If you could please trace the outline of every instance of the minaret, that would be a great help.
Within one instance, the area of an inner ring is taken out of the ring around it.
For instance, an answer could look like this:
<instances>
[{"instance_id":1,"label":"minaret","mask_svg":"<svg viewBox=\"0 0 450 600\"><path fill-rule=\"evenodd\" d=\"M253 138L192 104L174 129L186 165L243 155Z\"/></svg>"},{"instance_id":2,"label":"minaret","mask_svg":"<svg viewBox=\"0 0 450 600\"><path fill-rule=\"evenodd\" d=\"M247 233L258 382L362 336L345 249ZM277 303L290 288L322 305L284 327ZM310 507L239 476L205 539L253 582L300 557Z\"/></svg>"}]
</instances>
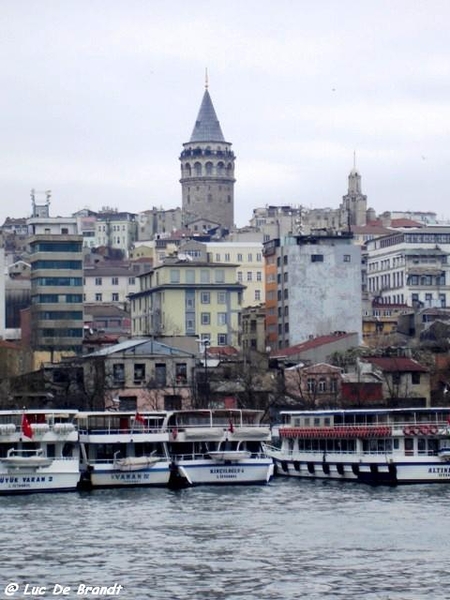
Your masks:
<instances>
[{"instance_id":1,"label":"minaret","mask_svg":"<svg viewBox=\"0 0 450 600\"><path fill-rule=\"evenodd\" d=\"M356 156L354 152L354 162L353 167L348 177L348 193L343 198L343 209L347 215L347 222L350 228L352 225L361 226L366 225L367 196L362 194L361 189L361 176L356 167Z\"/></svg>"},{"instance_id":2,"label":"minaret","mask_svg":"<svg viewBox=\"0 0 450 600\"><path fill-rule=\"evenodd\" d=\"M206 75L205 90L197 118L189 142L183 144L183 150L180 156L181 169L182 201L183 224L189 227L190 223L198 219L204 219L218 224L225 229L231 230L234 225L234 168L235 156L231 148L232 144L225 141L208 89L208 80Z\"/></svg>"}]
</instances>

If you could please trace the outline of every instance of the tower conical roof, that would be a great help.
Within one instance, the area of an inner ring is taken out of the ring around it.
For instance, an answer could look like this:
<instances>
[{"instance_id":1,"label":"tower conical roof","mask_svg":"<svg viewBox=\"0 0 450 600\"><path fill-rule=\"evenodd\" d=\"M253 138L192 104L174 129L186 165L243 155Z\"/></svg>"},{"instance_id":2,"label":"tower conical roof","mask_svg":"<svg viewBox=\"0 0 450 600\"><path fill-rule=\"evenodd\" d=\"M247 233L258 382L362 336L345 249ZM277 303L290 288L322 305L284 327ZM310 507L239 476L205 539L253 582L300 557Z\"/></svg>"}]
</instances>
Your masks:
<instances>
[{"instance_id":1,"label":"tower conical roof","mask_svg":"<svg viewBox=\"0 0 450 600\"><path fill-rule=\"evenodd\" d=\"M225 142L225 140L208 90L206 88L193 131L191 135L190 142Z\"/></svg>"}]
</instances>

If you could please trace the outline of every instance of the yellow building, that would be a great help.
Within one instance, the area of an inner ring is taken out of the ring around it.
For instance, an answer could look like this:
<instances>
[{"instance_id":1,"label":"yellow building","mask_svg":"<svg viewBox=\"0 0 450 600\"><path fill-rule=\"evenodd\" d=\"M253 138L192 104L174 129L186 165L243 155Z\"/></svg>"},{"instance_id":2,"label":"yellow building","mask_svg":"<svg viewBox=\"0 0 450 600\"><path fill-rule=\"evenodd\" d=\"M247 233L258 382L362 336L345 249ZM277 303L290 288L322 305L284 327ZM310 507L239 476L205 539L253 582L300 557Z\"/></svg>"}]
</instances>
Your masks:
<instances>
[{"instance_id":1,"label":"yellow building","mask_svg":"<svg viewBox=\"0 0 450 600\"><path fill-rule=\"evenodd\" d=\"M209 340L212 346L240 346L242 297L245 286L237 281L237 264L209 262L205 257L194 258L186 253L166 258L163 264L155 267L150 272L139 276L140 291L130 296L131 306L132 336L192 336Z\"/></svg>"}]
</instances>

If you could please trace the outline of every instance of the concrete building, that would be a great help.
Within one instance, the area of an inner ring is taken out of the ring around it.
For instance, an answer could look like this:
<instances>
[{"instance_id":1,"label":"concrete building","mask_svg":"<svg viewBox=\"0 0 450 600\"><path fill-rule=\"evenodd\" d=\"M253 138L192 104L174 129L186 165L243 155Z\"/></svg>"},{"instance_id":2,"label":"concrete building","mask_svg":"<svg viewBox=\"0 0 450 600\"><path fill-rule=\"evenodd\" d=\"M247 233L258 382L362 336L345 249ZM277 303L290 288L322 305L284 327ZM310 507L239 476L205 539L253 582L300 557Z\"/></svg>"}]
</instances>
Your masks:
<instances>
[{"instance_id":1,"label":"concrete building","mask_svg":"<svg viewBox=\"0 0 450 600\"><path fill-rule=\"evenodd\" d=\"M100 401L104 402L103 408L114 408L117 403L122 410L144 411L181 409L191 407L195 373L196 356L182 349L151 339L132 339L97 351L88 355L83 359L85 386L92 396L100 394Z\"/></svg>"},{"instance_id":2,"label":"concrete building","mask_svg":"<svg viewBox=\"0 0 450 600\"><path fill-rule=\"evenodd\" d=\"M190 227L191 223L199 219L205 221L204 226L210 229L210 224L218 224L226 230L231 230L234 225L234 170L235 156L231 148L232 144L225 140L206 84L205 90L199 112L189 141L183 144L183 150L180 155L181 173L183 226Z\"/></svg>"},{"instance_id":3,"label":"concrete building","mask_svg":"<svg viewBox=\"0 0 450 600\"><path fill-rule=\"evenodd\" d=\"M148 335L155 336L192 336L209 340L211 345L224 346L230 345L239 346L241 334L241 311L244 286L236 281L236 264L215 263L204 260L193 260L184 253L182 256L167 258L163 264L140 276L140 291L131 296L132 336Z\"/></svg>"},{"instance_id":4,"label":"concrete building","mask_svg":"<svg viewBox=\"0 0 450 600\"><path fill-rule=\"evenodd\" d=\"M162 208L153 207L152 209L144 211L138 214L138 222L137 239L141 241L144 240L151 240L159 234L169 234L174 231L182 228L182 213L181 208L170 209L166 210Z\"/></svg>"},{"instance_id":5,"label":"concrete building","mask_svg":"<svg viewBox=\"0 0 450 600\"><path fill-rule=\"evenodd\" d=\"M277 339L275 348L283 348L295 345L316 336L327 335L335 331L356 332L362 340L361 259L361 248L352 244L353 237L351 233L343 233L339 235L328 235L324 233L316 236L289 236L281 240L272 240L264 244L264 255L272 272L266 274L267 287L266 292L266 306L271 308L275 301L274 295L275 287L274 279L276 266Z\"/></svg>"}]
</instances>

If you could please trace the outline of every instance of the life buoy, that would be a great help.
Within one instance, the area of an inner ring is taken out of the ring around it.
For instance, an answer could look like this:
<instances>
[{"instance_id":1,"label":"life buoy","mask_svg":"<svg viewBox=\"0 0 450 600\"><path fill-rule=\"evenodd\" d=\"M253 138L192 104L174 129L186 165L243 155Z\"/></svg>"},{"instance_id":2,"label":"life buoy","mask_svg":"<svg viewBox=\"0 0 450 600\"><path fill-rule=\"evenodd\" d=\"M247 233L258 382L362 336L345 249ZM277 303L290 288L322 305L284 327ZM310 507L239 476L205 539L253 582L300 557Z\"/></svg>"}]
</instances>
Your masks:
<instances>
[{"instance_id":1,"label":"life buoy","mask_svg":"<svg viewBox=\"0 0 450 600\"><path fill-rule=\"evenodd\" d=\"M434 425L433 425L429 427L429 434L432 435L436 435L438 432L438 427Z\"/></svg>"},{"instance_id":2,"label":"life buoy","mask_svg":"<svg viewBox=\"0 0 450 600\"><path fill-rule=\"evenodd\" d=\"M406 427L404 427L403 432L405 436L409 436L414 435L413 431L412 430L413 428L408 426Z\"/></svg>"},{"instance_id":3,"label":"life buoy","mask_svg":"<svg viewBox=\"0 0 450 600\"><path fill-rule=\"evenodd\" d=\"M428 435L429 433L429 427L426 425L424 425L419 427L420 433L423 435Z\"/></svg>"}]
</instances>

